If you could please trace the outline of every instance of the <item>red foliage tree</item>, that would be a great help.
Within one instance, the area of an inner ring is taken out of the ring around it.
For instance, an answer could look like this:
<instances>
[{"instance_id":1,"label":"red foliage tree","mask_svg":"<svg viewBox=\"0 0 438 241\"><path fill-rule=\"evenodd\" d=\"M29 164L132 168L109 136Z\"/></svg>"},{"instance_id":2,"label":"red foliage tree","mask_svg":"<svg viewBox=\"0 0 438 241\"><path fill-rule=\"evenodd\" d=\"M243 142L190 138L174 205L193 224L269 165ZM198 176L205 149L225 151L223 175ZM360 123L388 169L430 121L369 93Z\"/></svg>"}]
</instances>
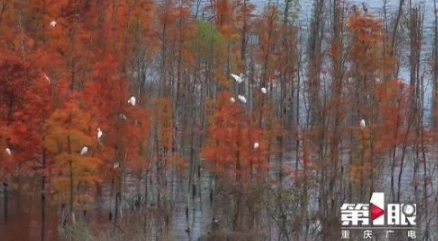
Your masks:
<instances>
[{"instance_id":1,"label":"red foliage tree","mask_svg":"<svg viewBox=\"0 0 438 241\"><path fill-rule=\"evenodd\" d=\"M240 182L250 181L252 177L262 177L266 174L267 160L266 144L263 130L257 127L252 125L248 114L241 103L234 103L230 102L230 94L226 92L219 94L216 105L217 109L212 115L208 132L208 139L207 144L202 153L202 156L211 167L212 170L218 173L225 179L232 177L235 181ZM254 146L257 142L258 147Z\"/></svg>"}]
</instances>

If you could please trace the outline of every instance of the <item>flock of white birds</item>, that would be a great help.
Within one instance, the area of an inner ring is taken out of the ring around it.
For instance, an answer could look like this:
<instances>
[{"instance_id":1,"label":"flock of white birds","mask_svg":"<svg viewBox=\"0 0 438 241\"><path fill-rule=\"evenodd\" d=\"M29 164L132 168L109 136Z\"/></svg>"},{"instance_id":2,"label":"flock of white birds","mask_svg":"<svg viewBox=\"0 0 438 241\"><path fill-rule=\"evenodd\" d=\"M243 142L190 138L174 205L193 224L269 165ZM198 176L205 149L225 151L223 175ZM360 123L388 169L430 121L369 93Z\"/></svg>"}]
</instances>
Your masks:
<instances>
[{"instance_id":1,"label":"flock of white birds","mask_svg":"<svg viewBox=\"0 0 438 241\"><path fill-rule=\"evenodd\" d=\"M237 84L244 82L244 78L243 74L238 75L234 74L231 74L231 77L235 80ZM237 97L239 101L246 105L247 101L246 97L242 95L238 95ZM260 89L263 94L265 94L267 93L267 89L264 87L263 87ZM233 104L235 102L235 98L233 97L231 97L230 100Z\"/></svg>"},{"instance_id":2,"label":"flock of white birds","mask_svg":"<svg viewBox=\"0 0 438 241\"><path fill-rule=\"evenodd\" d=\"M230 74L238 84L242 83L244 80L243 74L240 74L240 76L234 74ZM136 98L132 95L128 101L128 104L135 106L136 104ZM88 152L88 148L89 147L85 146L80 150L80 155L85 156ZM246 97L242 95L238 95L238 100L244 104L248 103L247 102ZM103 133L99 126L97 129L97 139L101 140L100 139L103 135ZM365 120L362 119L360 122L360 127L365 129L366 125ZM12 154L11 150L9 148L5 148L5 153L9 156L13 155ZM265 87L262 87L260 91L264 94L268 93ZM259 143L255 142L253 146L254 150L255 149L259 148ZM125 115L120 113L119 117L125 120L127 119ZM51 27L55 27L57 22L53 21L50 24ZM231 96L230 100L233 104L235 102L235 98ZM114 168L118 167L119 166L115 164ZM48 79L47 75L45 75L46 79Z\"/></svg>"},{"instance_id":3,"label":"flock of white birds","mask_svg":"<svg viewBox=\"0 0 438 241\"><path fill-rule=\"evenodd\" d=\"M231 74L231 76L235 81L238 84L244 82L244 78L243 74L238 75L234 74ZM246 105L247 102L246 97L242 95L238 95L237 97L239 101ZM366 123L364 119L363 118L360 122L360 126L362 129L366 127ZM260 90L263 94L267 94L267 89L264 87L263 86ZM259 147L259 143L257 142L255 142L253 146L255 148L253 149L257 149ZM233 104L235 102L235 98L231 96L230 100Z\"/></svg>"},{"instance_id":4,"label":"flock of white birds","mask_svg":"<svg viewBox=\"0 0 438 241\"><path fill-rule=\"evenodd\" d=\"M133 96L132 95L128 101L128 104L135 106L136 104L136 98ZM85 155L88 153L88 148L89 147L85 146L81 149L80 154L80 155L84 156ZM97 129L97 139L99 139L100 140L103 135L103 131L102 131L99 126ZM125 120L127 119L125 115L124 114L120 114L119 117ZM114 168L117 168L118 166L115 165Z\"/></svg>"},{"instance_id":5,"label":"flock of white birds","mask_svg":"<svg viewBox=\"0 0 438 241\"><path fill-rule=\"evenodd\" d=\"M242 83L244 81L244 77L243 74L238 75L234 74L231 74L231 76L236 82L238 84ZM244 104L248 103L246 97L242 95L238 95L237 98L238 100ZM255 149L259 148L259 144L260 143L256 142L253 144L253 148ZM267 93L267 89L264 87L263 87L260 89L263 94L265 94ZM235 98L233 97L231 97L230 100L233 104L235 102Z\"/></svg>"},{"instance_id":6,"label":"flock of white birds","mask_svg":"<svg viewBox=\"0 0 438 241\"><path fill-rule=\"evenodd\" d=\"M238 84L242 83L244 80L243 74L238 75L234 74L230 74L236 82ZM135 106L136 104L136 98L132 95L128 101L128 104ZM80 155L85 156L88 152L88 148L89 147L85 146L80 150ZM247 99L242 95L238 95L237 97L239 101L245 104L247 103ZM97 138L100 139L103 135L103 131L99 128L97 128ZM365 129L366 125L365 120L362 119L360 122L360 127ZM5 152L8 156L12 156L12 152L11 152L10 148L5 148ZM260 90L263 94L267 94L267 89L263 86ZM254 150L255 149L259 148L259 143L255 142L253 146ZM51 27L55 27L57 23L55 22L57 21L52 21L50 24ZM120 113L119 117L125 120L127 119L125 115ZM235 98L231 96L230 100L233 104L235 102ZM114 167L114 168L118 168L120 164L116 163L115 162ZM46 74L45 77L49 82L50 80Z\"/></svg>"},{"instance_id":7,"label":"flock of white birds","mask_svg":"<svg viewBox=\"0 0 438 241\"><path fill-rule=\"evenodd\" d=\"M132 104L130 105L134 106L136 105L136 98L133 96L132 95L128 101L128 104ZM103 135L103 131L102 131L99 126L97 129L97 139L99 139L100 140ZM80 153L82 155L86 155L88 152L88 147L86 146L84 147L83 147ZM119 116L120 118L125 120L127 119L125 115L124 114L120 114Z\"/></svg>"}]
</instances>

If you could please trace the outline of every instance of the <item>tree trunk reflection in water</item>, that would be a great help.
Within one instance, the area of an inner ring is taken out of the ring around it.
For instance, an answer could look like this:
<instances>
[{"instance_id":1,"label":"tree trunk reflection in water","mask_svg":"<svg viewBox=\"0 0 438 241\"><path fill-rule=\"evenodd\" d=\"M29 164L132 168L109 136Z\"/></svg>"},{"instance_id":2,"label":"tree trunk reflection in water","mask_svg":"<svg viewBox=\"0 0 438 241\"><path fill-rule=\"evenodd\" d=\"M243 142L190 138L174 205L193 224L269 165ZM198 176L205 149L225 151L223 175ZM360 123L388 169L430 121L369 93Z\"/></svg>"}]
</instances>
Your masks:
<instances>
[{"instance_id":1,"label":"tree trunk reflection in water","mask_svg":"<svg viewBox=\"0 0 438 241\"><path fill-rule=\"evenodd\" d=\"M4 195L4 201L3 205L4 209L4 222L7 222L8 212L8 196L7 183L3 183Z\"/></svg>"},{"instance_id":2,"label":"tree trunk reflection in water","mask_svg":"<svg viewBox=\"0 0 438 241\"><path fill-rule=\"evenodd\" d=\"M60 240L58 236L58 208L50 203L50 199L41 195L29 195L23 191L20 196L15 192L9 191L7 199L9 198L7 214L7 221L2 218L6 216L2 207L0 210L0 236L0 241L24 241L28 240L37 241L55 241ZM4 206L4 201L5 199L3 189L0 193L0 206Z\"/></svg>"}]
</instances>

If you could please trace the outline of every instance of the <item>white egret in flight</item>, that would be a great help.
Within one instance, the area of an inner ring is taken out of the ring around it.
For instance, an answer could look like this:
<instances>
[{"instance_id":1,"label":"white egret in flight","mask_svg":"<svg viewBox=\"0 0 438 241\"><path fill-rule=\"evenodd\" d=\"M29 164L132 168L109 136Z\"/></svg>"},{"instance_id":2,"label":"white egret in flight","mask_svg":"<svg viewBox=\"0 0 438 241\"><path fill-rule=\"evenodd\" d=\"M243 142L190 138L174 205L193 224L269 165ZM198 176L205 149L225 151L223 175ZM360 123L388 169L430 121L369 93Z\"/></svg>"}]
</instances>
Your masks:
<instances>
[{"instance_id":1,"label":"white egret in flight","mask_svg":"<svg viewBox=\"0 0 438 241\"><path fill-rule=\"evenodd\" d=\"M231 75L237 83L242 83L243 81L243 74L242 74L239 76L235 74L231 74Z\"/></svg>"}]
</instances>

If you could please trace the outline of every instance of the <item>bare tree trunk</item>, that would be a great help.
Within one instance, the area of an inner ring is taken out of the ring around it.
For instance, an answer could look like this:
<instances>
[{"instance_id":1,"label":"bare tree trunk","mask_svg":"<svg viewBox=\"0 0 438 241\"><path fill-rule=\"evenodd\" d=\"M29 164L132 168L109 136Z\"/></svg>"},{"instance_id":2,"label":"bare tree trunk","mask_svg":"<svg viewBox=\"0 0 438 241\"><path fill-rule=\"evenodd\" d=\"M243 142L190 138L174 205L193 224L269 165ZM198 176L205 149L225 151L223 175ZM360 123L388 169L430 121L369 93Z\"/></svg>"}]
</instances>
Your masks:
<instances>
[{"instance_id":1,"label":"bare tree trunk","mask_svg":"<svg viewBox=\"0 0 438 241\"><path fill-rule=\"evenodd\" d=\"M46 198L45 194L46 190L45 191L46 177L46 150L47 149L43 148L42 153L42 167L43 173L41 177L41 240L45 241L45 233L46 227L45 229L46 219Z\"/></svg>"},{"instance_id":2,"label":"bare tree trunk","mask_svg":"<svg viewBox=\"0 0 438 241\"><path fill-rule=\"evenodd\" d=\"M438 118L437 114L438 108L438 14L435 13L434 23L433 30L434 28L434 33L433 54L433 64L432 68L433 82L432 111L433 121L434 127L437 128L438 126ZM438 9L438 5L437 0L434 0L434 9Z\"/></svg>"},{"instance_id":3,"label":"bare tree trunk","mask_svg":"<svg viewBox=\"0 0 438 241\"><path fill-rule=\"evenodd\" d=\"M3 218L4 216L4 221L6 222L8 218L8 186L7 182L3 182L2 185L3 183L4 199L4 208L3 206L4 210L3 211L4 215Z\"/></svg>"},{"instance_id":4,"label":"bare tree trunk","mask_svg":"<svg viewBox=\"0 0 438 241\"><path fill-rule=\"evenodd\" d=\"M309 107L311 110L311 126L316 125L321 122L320 113L320 100L319 96L320 92L320 76L322 61L322 55L321 51L323 38L324 28L324 18L325 14L324 7L325 9L324 0L314 0L311 27L311 31L309 35L308 57L309 61L308 72L308 85L310 98Z\"/></svg>"},{"instance_id":5,"label":"bare tree trunk","mask_svg":"<svg viewBox=\"0 0 438 241\"><path fill-rule=\"evenodd\" d=\"M397 14L395 23L393 28L391 42L391 47L390 52L391 50L391 56L394 56L397 42L397 35L400 22L400 19L403 14L403 7L405 0L400 0L399 2L399 6Z\"/></svg>"},{"instance_id":6,"label":"bare tree trunk","mask_svg":"<svg viewBox=\"0 0 438 241\"><path fill-rule=\"evenodd\" d=\"M341 2L338 0L334 0L333 5L333 35L332 50L333 54L332 59L333 68L332 93L333 96L331 98L334 103L335 108L333 114L334 123L333 124L333 132L330 143L330 159L332 160L331 177L329 183L328 192L327 196L331 201L330 209L333 217L337 214L338 205L335 196L333 192L336 186L336 182L338 181L339 165L341 165L339 158L339 146L342 140L341 132L341 123L344 121L341 119L342 105L342 96L344 72L344 68L343 64L344 60L343 51L343 41L342 37L344 21L343 17L344 13L344 9Z\"/></svg>"},{"instance_id":7,"label":"bare tree trunk","mask_svg":"<svg viewBox=\"0 0 438 241\"><path fill-rule=\"evenodd\" d=\"M69 169L70 191L70 195L69 206L70 216L72 219L73 225L75 224L74 217L74 191L73 172L73 164L71 159L68 160L69 165ZM71 145L70 136L68 136L67 138L68 152L70 156L72 153L71 149Z\"/></svg>"}]
</instances>

